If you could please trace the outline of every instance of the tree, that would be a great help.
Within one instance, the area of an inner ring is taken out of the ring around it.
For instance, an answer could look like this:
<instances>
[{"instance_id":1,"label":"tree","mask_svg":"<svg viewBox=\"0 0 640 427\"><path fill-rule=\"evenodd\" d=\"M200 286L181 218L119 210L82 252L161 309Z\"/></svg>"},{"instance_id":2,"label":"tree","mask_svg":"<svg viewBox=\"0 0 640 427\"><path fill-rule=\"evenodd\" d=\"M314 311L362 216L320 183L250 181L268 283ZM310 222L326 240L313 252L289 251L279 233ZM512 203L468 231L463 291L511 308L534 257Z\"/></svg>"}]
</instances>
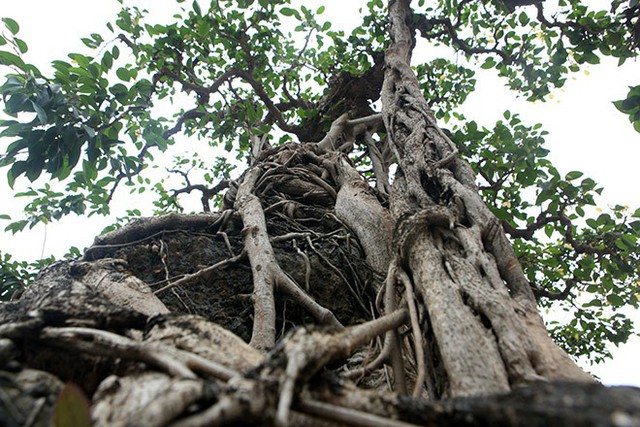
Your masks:
<instances>
[{"instance_id":1,"label":"tree","mask_svg":"<svg viewBox=\"0 0 640 427\"><path fill-rule=\"evenodd\" d=\"M7 226L12 232L71 213L105 214L116 189L123 184L141 192L150 187L157 193L156 217L140 219L102 234L80 258L48 265L25 290L25 267L3 258L4 296L17 287L11 301L0 305L3 393L11 398L1 414L5 424L46 423L53 414L58 425L93 421L98 424L201 425L250 422L285 425L340 423L359 425L560 423L634 425L640 415L640 395L636 389L603 389L566 354L604 356L606 342L624 342L632 331L631 323L614 309L637 304L639 213L621 206L593 218L587 215L598 186L577 171L562 177L544 156L543 131L510 112L490 131L454 111L476 84L473 71L441 57L410 67L417 43L441 44L504 76L511 87L533 100L542 99L584 63L598 63L600 54L625 60L637 55L638 3L613 0L610 11L593 11L576 1L560 2L560 12L551 21L542 2L478 2L370 1L363 23L347 37L317 19L323 12L284 1L242 0L191 4L170 24L148 24L139 8L124 8L110 29L112 41L96 33L83 40L95 55L70 54L71 62L54 61L55 75L48 78L22 58L27 49L16 22L6 18L0 61L13 69L2 89L6 112L15 118L2 121L2 136L12 138L1 159L11 185L23 175L34 183L43 173L67 186L61 191L49 182L26 192L28 217ZM193 136L230 152L247 167L235 180L230 162L179 157L171 170L186 184L173 190L164 179L153 183L146 172L179 135ZM575 308L575 319L548 334L537 309L559 299ZM180 194L200 194L203 214L180 214ZM638 123L638 93L634 88L617 107ZM190 104L171 118L157 115L154 109L167 101ZM438 119L451 123L451 131L440 127Z\"/></svg>"}]
</instances>

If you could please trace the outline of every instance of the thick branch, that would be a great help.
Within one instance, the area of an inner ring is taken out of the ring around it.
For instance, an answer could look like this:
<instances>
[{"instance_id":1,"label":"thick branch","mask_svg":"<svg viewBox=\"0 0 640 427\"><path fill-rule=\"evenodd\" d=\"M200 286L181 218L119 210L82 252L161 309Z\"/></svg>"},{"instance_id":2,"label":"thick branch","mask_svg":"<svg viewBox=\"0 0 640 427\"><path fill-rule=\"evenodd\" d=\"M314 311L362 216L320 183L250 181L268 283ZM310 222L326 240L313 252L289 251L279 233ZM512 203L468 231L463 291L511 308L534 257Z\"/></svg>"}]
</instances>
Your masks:
<instances>
[{"instance_id":1,"label":"thick branch","mask_svg":"<svg viewBox=\"0 0 640 427\"><path fill-rule=\"evenodd\" d=\"M355 137L367 131L373 132L383 125L382 118L382 114L375 114L365 117L349 120L347 114L344 114L333 122L330 129L322 140L317 143L319 149L325 152L339 150L346 145L351 144L355 141Z\"/></svg>"},{"instance_id":2,"label":"thick branch","mask_svg":"<svg viewBox=\"0 0 640 427\"><path fill-rule=\"evenodd\" d=\"M289 125L286 121L282 113L278 108L262 86L253 76L250 72L243 70L238 73L253 89L257 95L267 108L269 112L275 119L276 123L281 130L296 134L299 130L297 127Z\"/></svg>"}]
</instances>

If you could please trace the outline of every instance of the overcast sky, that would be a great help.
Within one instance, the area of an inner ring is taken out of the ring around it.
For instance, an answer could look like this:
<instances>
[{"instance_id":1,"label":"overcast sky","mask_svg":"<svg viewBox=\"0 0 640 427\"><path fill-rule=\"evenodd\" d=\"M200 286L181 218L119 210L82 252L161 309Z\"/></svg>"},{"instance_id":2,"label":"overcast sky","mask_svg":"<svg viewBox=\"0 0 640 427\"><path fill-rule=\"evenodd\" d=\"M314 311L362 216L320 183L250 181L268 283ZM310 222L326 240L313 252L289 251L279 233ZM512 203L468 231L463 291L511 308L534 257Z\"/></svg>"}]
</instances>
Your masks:
<instances>
[{"instance_id":1,"label":"overcast sky","mask_svg":"<svg viewBox=\"0 0 640 427\"><path fill-rule=\"evenodd\" d=\"M464 106L464 112L468 117L488 126L500 119L505 108L520 113L525 122L531 124L541 122L550 133L547 139L547 148L551 149L550 158L562 173L578 169L606 188L600 203L607 205L619 204L640 207L640 192L635 188L640 180L640 134L633 130L627 118L616 110L610 102L625 98L629 86L640 84L640 62L631 60L620 69L609 61L604 64L590 67L587 72L578 73L546 103L531 104L521 99L516 99L491 72L481 72L476 90ZM93 32L107 33L104 24L116 15L119 4L114 0L26 0L16 1L0 0L0 15L16 19L21 26L20 36L30 47L26 60L44 69L52 59L62 59L70 52L87 51L79 39ZM62 256L70 246L87 247L103 228L111 223L112 218L66 218L58 223L37 227L30 232L12 236L0 232L0 251L13 253L17 259L33 260L48 255ZM640 352L640 339L634 337L629 344L614 350L614 359L600 366L587 368L609 384L632 384L640 386L640 371L637 367L637 356ZM313 1L314 7L324 4L326 8L325 17L333 22L333 28L348 27L357 22L358 10L366 1L334 1ZM0 172L0 213L11 213L15 220L19 215L20 202L11 201L9 188L6 183L6 169ZM176 4L170 0L137 3L153 6L153 13L164 19L171 16L166 6ZM120 192L113 210L116 216L132 206L132 200ZM634 316L640 325L640 318L636 312Z\"/></svg>"}]
</instances>

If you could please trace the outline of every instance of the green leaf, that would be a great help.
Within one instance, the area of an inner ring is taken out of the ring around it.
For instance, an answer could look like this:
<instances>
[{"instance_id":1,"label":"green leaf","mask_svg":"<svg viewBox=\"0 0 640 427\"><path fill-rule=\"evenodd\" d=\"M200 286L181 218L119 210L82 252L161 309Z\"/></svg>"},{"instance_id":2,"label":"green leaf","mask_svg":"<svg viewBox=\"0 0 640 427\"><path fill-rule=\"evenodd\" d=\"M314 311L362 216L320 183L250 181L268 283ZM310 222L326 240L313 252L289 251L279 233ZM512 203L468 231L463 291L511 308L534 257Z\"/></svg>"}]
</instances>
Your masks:
<instances>
[{"instance_id":1,"label":"green leaf","mask_svg":"<svg viewBox=\"0 0 640 427\"><path fill-rule=\"evenodd\" d=\"M521 12L518 18L520 23L522 26L526 26L529 22L529 18L527 14L525 12Z\"/></svg>"},{"instance_id":2,"label":"green leaf","mask_svg":"<svg viewBox=\"0 0 640 427\"><path fill-rule=\"evenodd\" d=\"M23 54L27 52L28 51L28 47L26 43L22 40L17 38L13 40L16 44L21 54L22 53Z\"/></svg>"},{"instance_id":3,"label":"green leaf","mask_svg":"<svg viewBox=\"0 0 640 427\"><path fill-rule=\"evenodd\" d=\"M8 184L12 189L15 182L15 179L25 172L27 168L27 163L24 161L17 161L12 164L12 166L7 175Z\"/></svg>"},{"instance_id":4,"label":"green leaf","mask_svg":"<svg viewBox=\"0 0 640 427\"><path fill-rule=\"evenodd\" d=\"M102 66L107 70L111 68L113 64L113 58L111 53L110 52L106 52L103 56L101 63Z\"/></svg>"},{"instance_id":5,"label":"green leaf","mask_svg":"<svg viewBox=\"0 0 640 427\"><path fill-rule=\"evenodd\" d=\"M595 298L588 302L589 303L584 304L585 307L601 307L602 305L602 303L599 298Z\"/></svg>"},{"instance_id":6,"label":"green leaf","mask_svg":"<svg viewBox=\"0 0 640 427\"><path fill-rule=\"evenodd\" d=\"M488 57L481 66L482 69L488 69L493 68L496 64L495 59L492 57Z\"/></svg>"},{"instance_id":7,"label":"green leaf","mask_svg":"<svg viewBox=\"0 0 640 427\"><path fill-rule=\"evenodd\" d=\"M621 240L619 239L615 241L615 244L617 248L623 251L625 251L629 249L625 243Z\"/></svg>"},{"instance_id":8,"label":"green leaf","mask_svg":"<svg viewBox=\"0 0 640 427\"><path fill-rule=\"evenodd\" d=\"M6 17L1 19L4 23L6 28L14 35L15 35L19 32L20 28L18 23L14 20L10 18Z\"/></svg>"},{"instance_id":9,"label":"green leaf","mask_svg":"<svg viewBox=\"0 0 640 427\"><path fill-rule=\"evenodd\" d=\"M578 171L572 171L566 174L565 178L568 181L576 180L584 175L582 172Z\"/></svg>"},{"instance_id":10,"label":"green leaf","mask_svg":"<svg viewBox=\"0 0 640 427\"><path fill-rule=\"evenodd\" d=\"M25 64L21 58L15 54L8 52L4 51L0 51L0 65L15 66L23 69L25 68Z\"/></svg>"},{"instance_id":11,"label":"green leaf","mask_svg":"<svg viewBox=\"0 0 640 427\"><path fill-rule=\"evenodd\" d=\"M5 231L9 231L13 233L11 234L15 234L18 232L23 230L26 226L28 222L27 220L20 220L22 221L18 221L11 223L5 227Z\"/></svg>"},{"instance_id":12,"label":"green leaf","mask_svg":"<svg viewBox=\"0 0 640 427\"><path fill-rule=\"evenodd\" d=\"M620 307L624 305L624 301L623 298L616 294L611 294L607 296L607 300L610 302L613 307Z\"/></svg>"},{"instance_id":13,"label":"green leaf","mask_svg":"<svg viewBox=\"0 0 640 427\"><path fill-rule=\"evenodd\" d=\"M586 62L593 65L601 63L599 58L595 53L591 52L588 53L587 53L581 57L580 58L579 62Z\"/></svg>"},{"instance_id":14,"label":"green leaf","mask_svg":"<svg viewBox=\"0 0 640 427\"><path fill-rule=\"evenodd\" d=\"M280 11L280 13L284 16L290 16L297 15L297 11L291 8L287 7L283 7Z\"/></svg>"},{"instance_id":15,"label":"green leaf","mask_svg":"<svg viewBox=\"0 0 640 427\"><path fill-rule=\"evenodd\" d=\"M197 0L194 0L192 4L193 9L195 13L199 16L202 16L202 12Z\"/></svg>"},{"instance_id":16,"label":"green leaf","mask_svg":"<svg viewBox=\"0 0 640 427\"><path fill-rule=\"evenodd\" d=\"M35 102L31 101L31 103L36 113L39 120L42 125L46 124L48 121L48 119L46 111L39 105Z\"/></svg>"},{"instance_id":17,"label":"green leaf","mask_svg":"<svg viewBox=\"0 0 640 427\"><path fill-rule=\"evenodd\" d=\"M92 49L94 49L98 47L98 44L93 40L89 38L81 38L81 41L88 47Z\"/></svg>"},{"instance_id":18,"label":"green leaf","mask_svg":"<svg viewBox=\"0 0 640 427\"><path fill-rule=\"evenodd\" d=\"M129 70L123 67L119 68L118 69L116 72L117 77L124 81L129 81L131 77Z\"/></svg>"},{"instance_id":19,"label":"green leaf","mask_svg":"<svg viewBox=\"0 0 640 427\"><path fill-rule=\"evenodd\" d=\"M55 405L53 427L91 427L91 420L88 399L80 388L74 384L68 383L63 389Z\"/></svg>"},{"instance_id":20,"label":"green leaf","mask_svg":"<svg viewBox=\"0 0 640 427\"><path fill-rule=\"evenodd\" d=\"M73 53L71 53L67 55L81 67L83 68L87 68L90 64L91 58L81 54Z\"/></svg>"},{"instance_id":21,"label":"green leaf","mask_svg":"<svg viewBox=\"0 0 640 427\"><path fill-rule=\"evenodd\" d=\"M29 164L27 169L25 175L31 182L35 181L40 176L43 171L42 166L42 162L38 162L38 164Z\"/></svg>"}]
</instances>

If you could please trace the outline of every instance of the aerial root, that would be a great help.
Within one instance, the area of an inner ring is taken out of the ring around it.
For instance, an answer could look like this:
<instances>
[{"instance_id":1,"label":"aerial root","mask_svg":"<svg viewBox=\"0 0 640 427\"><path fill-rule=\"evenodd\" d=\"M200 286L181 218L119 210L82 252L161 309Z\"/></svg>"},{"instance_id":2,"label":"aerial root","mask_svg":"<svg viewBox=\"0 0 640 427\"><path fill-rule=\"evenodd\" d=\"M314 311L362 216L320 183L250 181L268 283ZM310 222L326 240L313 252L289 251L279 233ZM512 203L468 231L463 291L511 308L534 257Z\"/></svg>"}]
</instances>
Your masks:
<instances>
[{"instance_id":1,"label":"aerial root","mask_svg":"<svg viewBox=\"0 0 640 427\"><path fill-rule=\"evenodd\" d=\"M425 383L429 386L426 392L432 393L425 363L425 349L417 302L411 279L408 275L398 264L397 259L391 261L385 285L384 302L385 311L390 312L394 311L398 306L396 285L402 284L404 291L404 299L407 305L412 337L414 345L413 349L417 371L417 375L411 395L415 398L419 397L423 392ZM395 379L394 390L400 394L407 394L407 390L401 337L395 328L386 333L382 349L375 359L362 367L346 372L345 377L353 380L363 376L368 372L379 368L387 361L391 362Z\"/></svg>"},{"instance_id":2,"label":"aerial root","mask_svg":"<svg viewBox=\"0 0 640 427\"><path fill-rule=\"evenodd\" d=\"M303 291L297 283L280 269L277 274L277 279L276 281L278 288L285 292L291 299L309 312L321 324L334 327L340 329L344 327L335 316L332 311L324 307L315 301L310 295Z\"/></svg>"},{"instance_id":3,"label":"aerial root","mask_svg":"<svg viewBox=\"0 0 640 427\"><path fill-rule=\"evenodd\" d=\"M399 343L399 338L397 330L393 329L388 331L385 335L382 348L377 356L373 360L362 367L350 370L344 374L345 377L353 380L381 367L384 363L392 359L398 354L401 359L402 349ZM392 262L385 281L385 285L380 291L376 297L376 306L381 313L390 313L397 309L396 281L397 270L395 262ZM394 372L396 391L400 392L402 390L402 394L406 394L406 388L404 374L404 368L398 373L394 367Z\"/></svg>"},{"instance_id":4,"label":"aerial root","mask_svg":"<svg viewBox=\"0 0 640 427\"><path fill-rule=\"evenodd\" d=\"M399 268L398 272L398 276L405 289L407 303L409 310L410 320L414 342L416 363L417 367L417 376L412 395L415 398L419 397L422 392L426 376L424 352L424 349L422 337L422 331L420 327L418 309L417 311L415 295L413 289L413 284L405 271Z\"/></svg>"},{"instance_id":5,"label":"aerial root","mask_svg":"<svg viewBox=\"0 0 640 427\"><path fill-rule=\"evenodd\" d=\"M200 278L205 277L214 271L224 268L241 260L246 255L246 251L243 250L240 254L230 257L212 265L201 269L191 274L187 274L155 291L154 292L156 295L172 288L190 283Z\"/></svg>"},{"instance_id":6,"label":"aerial root","mask_svg":"<svg viewBox=\"0 0 640 427\"><path fill-rule=\"evenodd\" d=\"M311 268L310 261L308 255L299 248L295 239L293 239L293 246L297 253L303 258L305 265L305 291L309 293L310 287L310 280Z\"/></svg>"},{"instance_id":7,"label":"aerial root","mask_svg":"<svg viewBox=\"0 0 640 427\"><path fill-rule=\"evenodd\" d=\"M370 362L366 363L366 365L359 368L348 370L343 376L347 378L352 380L356 380L365 376L366 374L379 368L389 359L393 346L387 338L390 333L388 332L385 336L382 348L376 357Z\"/></svg>"},{"instance_id":8,"label":"aerial root","mask_svg":"<svg viewBox=\"0 0 640 427\"><path fill-rule=\"evenodd\" d=\"M353 287L351 283L345 276L341 270L339 269L330 261L319 251L315 247L309 236L307 236L307 242L309 246L316 255L329 267L342 279L345 284L346 288L351 294L358 303L361 308L367 313L368 310L359 292L355 289Z\"/></svg>"},{"instance_id":9,"label":"aerial root","mask_svg":"<svg viewBox=\"0 0 640 427\"><path fill-rule=\"evenodd\" d=\"M276 287L288 294L290 298L312 314L322 324L342 328L341 324L331 311L321 306L309 295L302 290L282 269L277 261L267 228L264 209L255 193L259 183L270 171L264 172L257 167L249 171L239 186L235 206L243 220L244 227L243 231L244 245L251 267L254 288L253 292L254 314L253 330L250 345L255 348L265 351L269 350L275 345L276 331L276 313L274 292ZM311 273L307 269L307 276Z\"/></svg>"},{"instance_id":10,"label":"aerial root","mask_svg":"<svg viewBox=\"0 0 640 427\"><path fill-rule=\"evenodd\" d=\"M390 314L362 324L346 328L335 333L331 334L301 329L295 331L283 342L282 351L286 357L287 364L280 385L280 393L276 418L276 424L280 426L288 426L294 393L297 385L303 383L316 373L329 362L336 359L349 357L354 350L380 335L405 323L408 317L406 310L398 310Z\"/></svg>"}]
</instances>

